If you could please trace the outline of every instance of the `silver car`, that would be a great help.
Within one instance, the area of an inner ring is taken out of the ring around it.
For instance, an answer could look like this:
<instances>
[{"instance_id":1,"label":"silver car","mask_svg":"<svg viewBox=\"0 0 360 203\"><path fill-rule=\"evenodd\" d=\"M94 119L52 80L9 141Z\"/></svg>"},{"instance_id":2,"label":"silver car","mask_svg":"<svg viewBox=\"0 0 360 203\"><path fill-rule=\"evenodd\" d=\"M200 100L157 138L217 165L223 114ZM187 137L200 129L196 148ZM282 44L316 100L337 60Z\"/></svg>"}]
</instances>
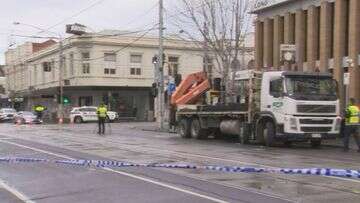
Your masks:
<instances>
[{"instance_id":1,"label":"silver car","mask_svg":"<svg viewBox=\"0 0 360 203\"><path fill-rule=\"evenodd\" d=\"M14 118L14 123L17 124L41 124L43 121L36 116L33 112L23 111L21 111L17 113Z\"/></svg>"},{"instance_id":2,"label":"silver car","mask_svg":"<svg viewBox=\"0 0 360 203\"><path fill-rule=\"evenodd\" d=\"M14 117L16 113L17 113L15 109L11 108L4 108L0 109L0 121L9 121L13 120Z\"/></svg>"}]
</instances>

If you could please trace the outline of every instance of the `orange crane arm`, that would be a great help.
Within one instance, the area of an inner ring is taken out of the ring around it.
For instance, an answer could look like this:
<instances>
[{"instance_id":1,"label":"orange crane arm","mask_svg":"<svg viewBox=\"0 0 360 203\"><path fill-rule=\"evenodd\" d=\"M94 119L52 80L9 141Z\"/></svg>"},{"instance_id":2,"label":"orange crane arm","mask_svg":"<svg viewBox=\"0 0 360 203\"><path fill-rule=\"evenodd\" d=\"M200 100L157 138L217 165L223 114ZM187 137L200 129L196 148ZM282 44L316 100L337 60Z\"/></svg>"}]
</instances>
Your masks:
<instances>
[{"instance_id":1,"label":"orange crane arm","mask_svg":"<svg viewBox=\"0 0 360 203\"><path fill-rule=\"evenodd\" d=\"M196 102L199 98L199 96L210 89L210 85L209 81L206 76L205 72L197 72L199 73L194 73L189 75L182 81L173 94L171 99L171 103L174 105L178 105L191 104L196 103Z\"/></svg>"}]
</instances>

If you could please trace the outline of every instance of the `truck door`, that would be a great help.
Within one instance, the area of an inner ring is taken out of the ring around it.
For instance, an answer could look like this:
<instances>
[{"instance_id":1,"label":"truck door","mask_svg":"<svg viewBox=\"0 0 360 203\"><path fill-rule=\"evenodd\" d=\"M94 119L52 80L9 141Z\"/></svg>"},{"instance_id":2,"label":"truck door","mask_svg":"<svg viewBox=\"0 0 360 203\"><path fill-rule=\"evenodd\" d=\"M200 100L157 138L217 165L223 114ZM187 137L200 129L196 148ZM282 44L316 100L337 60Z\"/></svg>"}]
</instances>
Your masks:
<instances>
[{"instance_id":1,"label":"truck door","mask_svg":"<svg viewBox=\"0 0 360 203\"><path fill-rule=\"evenodd\" d=\"M269 98L266 102L267 111L270 111L274 113L274 114L278 113L282 114L284 110L283 111L284 101L284 90L283 79L281 78L276 79L270 80L270 85Z\"/></svg>"}]
</instances>

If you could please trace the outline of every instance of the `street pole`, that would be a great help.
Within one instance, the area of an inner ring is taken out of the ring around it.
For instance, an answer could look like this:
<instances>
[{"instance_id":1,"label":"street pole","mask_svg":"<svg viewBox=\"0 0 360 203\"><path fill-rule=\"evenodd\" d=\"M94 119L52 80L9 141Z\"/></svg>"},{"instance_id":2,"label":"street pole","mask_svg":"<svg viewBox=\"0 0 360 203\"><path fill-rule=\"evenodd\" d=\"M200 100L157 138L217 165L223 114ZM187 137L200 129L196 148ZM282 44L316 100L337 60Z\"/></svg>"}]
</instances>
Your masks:
<instances>
[{"instance_id":1,"label":"street pole","mask_svg":"<svg viewBox=\"0 0 360 203\"><path fill-rule=\"evenodd\" d=\"M164 130L164 111L165 107L164 102L164 77L163 60L164 62L163 53L164 53L163 46L163 0L159 0L159 60L158 64L159 72L158 70L159 78L158 76L159 80L159 112L160 110L159 126L160 130Z\"/></svg>"},{"instance_id":2,"label":"street pole","mask_svg":"<svg viewBox=\"0 0 360 203\"><path fill-rule=\"evenodd\" d=\"M339 84L340 100L340 114L344 119L345 117L346 100L346 87L344 83L344 78L345 74L344 67L341 66L340 71L340 75L338 83Z\"/></svg>"},{"instance_id":3,"label":"street pole","mask_svg":"<svg viewBox=\"0 0 360 203\"><path fill-rule=\"evenodd\" d=\"M208 28L206 22L204 22L204 29L203 27L204 31L204 32L206 36L204 38L204 62L205 60L204 66L204 70L203 70L207 75L208 79L209 78L210 85L212 88L212 70L209 69L209 63L208 65L209 60L208 49L208 41L206 37L208 33Z\"/></svg>"},{"instance_id":4,"label":"street pole","mask_svg":"<svg viewBox=\"0 0 360 203\"><path fill-rule=\"evenodd\" d=\"M60 96L59 94L60 99L59 106L58 105L59 115L59 124L62 124L63 122L64 115L63 112L63 91L64 93L63 86L63 45L62 38L60 38L59 45L59 80Z\"/></svg>"}]
</instances>

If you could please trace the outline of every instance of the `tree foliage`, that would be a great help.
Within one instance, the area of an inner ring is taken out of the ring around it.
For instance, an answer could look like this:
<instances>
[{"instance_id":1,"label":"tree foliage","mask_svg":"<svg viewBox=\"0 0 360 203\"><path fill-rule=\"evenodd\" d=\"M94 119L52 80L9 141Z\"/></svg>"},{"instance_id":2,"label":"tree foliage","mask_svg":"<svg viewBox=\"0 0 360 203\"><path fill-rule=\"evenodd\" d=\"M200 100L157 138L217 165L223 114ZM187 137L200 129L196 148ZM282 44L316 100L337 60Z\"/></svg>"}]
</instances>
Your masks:
<instances>
[{"instance_id":1,"label":"tree foliage","mask_svg":"<svg viewBox=\"0 0 360 203\"><path fill-rule=\"evenodd\" d=\"M251 6L250 0L182 0L182 9L184 10L178 18L178 25L189 39L196 41L201 46L208 50L209 54L215 62L215 71L222 76L222 80L225 85L228 80L230 71L231 69L235 69L239 64L238 58L240 54L244 54L244 52L241 53L241 47L247 34L251 31L252 26L250 10ZM213 70L205 70L209 72Z\"/></svg>"}]
</instances>

